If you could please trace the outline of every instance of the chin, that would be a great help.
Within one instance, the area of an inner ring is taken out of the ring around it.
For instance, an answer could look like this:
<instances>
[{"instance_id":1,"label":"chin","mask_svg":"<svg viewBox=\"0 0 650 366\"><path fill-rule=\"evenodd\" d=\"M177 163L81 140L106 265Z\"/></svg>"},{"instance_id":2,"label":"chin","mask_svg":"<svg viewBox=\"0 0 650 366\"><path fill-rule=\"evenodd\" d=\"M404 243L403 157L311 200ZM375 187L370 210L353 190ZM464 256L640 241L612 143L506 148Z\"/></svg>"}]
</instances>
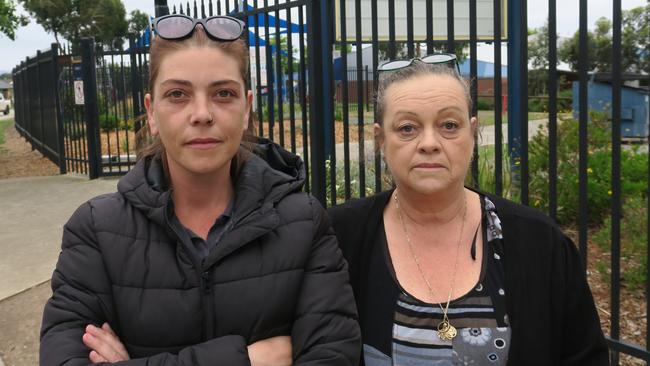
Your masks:
<instances>
[{"instance_id":1,"label":"chin","mask_svg":"<svg viewBox=\"0 0 650 366\"><path fill-rule=\"evenodd\" d=\"M448 180L444 180L439 178L435 179L430 177L428 178L423 178L411 179L408 181L404 181L399 185L415 193L423 195L433 195L448 191L454 187L454 183Z\"/></svg>"}]
</instances>

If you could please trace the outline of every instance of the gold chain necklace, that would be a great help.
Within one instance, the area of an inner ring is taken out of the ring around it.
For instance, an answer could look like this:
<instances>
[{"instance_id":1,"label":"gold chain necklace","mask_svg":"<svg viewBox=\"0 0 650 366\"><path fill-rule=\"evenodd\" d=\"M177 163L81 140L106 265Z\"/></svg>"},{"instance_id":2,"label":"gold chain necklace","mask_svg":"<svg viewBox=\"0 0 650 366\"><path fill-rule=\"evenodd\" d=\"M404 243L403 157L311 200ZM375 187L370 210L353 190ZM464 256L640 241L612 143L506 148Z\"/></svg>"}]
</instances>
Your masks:
<instances>
[{"instance_id":1,"label":"gold chain necklace","mask_svg":"<svg viewBox=\"0 0 650 366\"><path fill-rule=\"evenodd\" d=\"M444 309L440 303L438 304L443 312L443 318L442 322L438 324L438 335L441 340L452 340L457 334L457 330L454 326L450 324L448 316L448 310L455 283L456 275L458 267L459 250L463 232L466 221L467 209L467 201L464 191L463 193L463 215L460 232L457 243L457 247L454 270L446 304ZM399 203L397 194L397 190L395 190L394 198L400 221L408 244L409 250L418 270L428 289L431 298L433 298L433 291L430 283L422 269L419 258L416 254L413 249L412 243L405 224Z\"/></svg>"}]
</instances>

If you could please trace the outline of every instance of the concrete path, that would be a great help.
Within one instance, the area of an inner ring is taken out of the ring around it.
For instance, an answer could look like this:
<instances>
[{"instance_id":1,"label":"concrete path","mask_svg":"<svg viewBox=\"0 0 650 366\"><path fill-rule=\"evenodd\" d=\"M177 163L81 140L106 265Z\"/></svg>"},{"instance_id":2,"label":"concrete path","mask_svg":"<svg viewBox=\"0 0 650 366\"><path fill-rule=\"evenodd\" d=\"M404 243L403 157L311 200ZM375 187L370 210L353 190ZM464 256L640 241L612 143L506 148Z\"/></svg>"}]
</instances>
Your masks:
<instances>
[{"instance_id":1,"label":"concrete path","mask_svg":"<svg viewBox=\"0 0 650 366\"><path fill-rule=\"evenodd\" d=\"M91 180L84 176L62 175L61 176L18 178L0 180L0 254L0 301L50 279L60 251L62 228L76 208L85 201L97 195L115 191L117 183L116 178Z\"/></svg>"}]
</instances>

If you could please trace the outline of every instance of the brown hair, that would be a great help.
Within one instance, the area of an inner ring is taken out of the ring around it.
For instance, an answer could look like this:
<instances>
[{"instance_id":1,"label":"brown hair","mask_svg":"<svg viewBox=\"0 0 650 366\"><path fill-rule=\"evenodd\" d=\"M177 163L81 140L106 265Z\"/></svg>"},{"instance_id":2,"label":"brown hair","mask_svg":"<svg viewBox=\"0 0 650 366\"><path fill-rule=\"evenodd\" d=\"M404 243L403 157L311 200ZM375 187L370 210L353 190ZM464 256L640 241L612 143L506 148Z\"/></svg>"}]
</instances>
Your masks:
<instances>
[{"instance_id":1,"label":"brown hair","mask_svg":"<svg viewBox=\"0 0 650 366\"><path fill-rule=\"evenodd\" d=\"M245 90L249 89L248 81L249 61L249 54L248 47L243 38L232 41L218 41L210 38L201 25L197 25L192 35L184 40L168 40L158 37L153 38L150 50L149 73L149 91L153 102L155 95L154 85L159 74L162 61L167 55L177 51L195 47L200 48L217 48L238 61L240 74L245 86ZM136 136L136 151L138 160L151 156L161 157L166 175L168 174L164 147L159 137L151 135L147 124L145 123ZM253 112L249 116L248 128L244 133L242 144L233 159L231 167L231 175L236 176L244 163L251 149L246 142L253 139L255 129L254 127Z\"/></svg>"}]
</instances>

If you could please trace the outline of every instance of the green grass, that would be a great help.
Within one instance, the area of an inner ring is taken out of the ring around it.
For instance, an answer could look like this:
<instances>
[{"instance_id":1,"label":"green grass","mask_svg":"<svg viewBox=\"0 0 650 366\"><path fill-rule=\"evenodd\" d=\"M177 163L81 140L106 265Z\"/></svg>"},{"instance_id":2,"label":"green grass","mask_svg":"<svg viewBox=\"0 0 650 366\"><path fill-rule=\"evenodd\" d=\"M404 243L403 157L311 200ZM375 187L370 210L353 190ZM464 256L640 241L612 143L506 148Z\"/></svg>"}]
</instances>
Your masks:
<instances>
[{"instance_id":1,"label":"green grass","mask_svg":"<svg viewBox=\"0 0 650 366\"><path fill-rule=\"evenodd\" d=\"M5 142L5 131L8 127L13 126L14 121L12 120L2 120L4 121L0 121L0 145L3 145Z\"/></svg>"},{"instance_id":2,"label":"green grass","mask_svg":"<svg viewBox=\"0 0 650 366\"><path fill-rule=\"evenodd\" d=\"M494 111L484 110L479 110L478 113L479 125L494 125L495 119ZM548 113L544 112L528 112L528 120L530 121L548 118ZM506 112L502 117L502 123L505 124L508 122L508 116ZM564 117L565 114L558 114L559 119L560 118Z\"/></svg>"}]
</instances>

